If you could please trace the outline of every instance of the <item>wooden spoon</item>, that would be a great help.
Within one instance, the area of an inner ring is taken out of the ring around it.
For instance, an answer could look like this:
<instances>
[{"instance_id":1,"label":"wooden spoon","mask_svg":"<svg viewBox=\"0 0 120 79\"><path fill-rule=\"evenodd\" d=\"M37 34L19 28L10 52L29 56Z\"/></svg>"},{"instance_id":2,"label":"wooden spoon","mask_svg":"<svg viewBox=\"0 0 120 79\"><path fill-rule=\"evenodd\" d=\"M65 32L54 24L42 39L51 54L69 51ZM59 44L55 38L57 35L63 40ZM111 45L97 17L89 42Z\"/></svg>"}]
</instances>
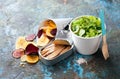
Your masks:
<instances>
[{"instance_id":1,"label":"wooden spoon","mask_svg":"<svg viewBox=\"0 0 120 79\"><path fill-rule=\"evenodd\" d=\"M101 8L100 12L100 16L102 27L102 34L103 38L102 36L103 41L102 48L102 52L105 60L107 60L109 58L108 47L106 39L106 30L104 24L104 12Z\"/></svg>"},{"instance_id":2,"label":"wooden spoon","mask_svg":"<svg viewBox=\"0 0 120 79\"><path fill-rule=\"evenodd\" d=\"M104 58L105 58L106 61L108 57L109 59L108 47L106 39L106 35L104 35L103 38L102 50Z\"/></svg>"}]
</instances>

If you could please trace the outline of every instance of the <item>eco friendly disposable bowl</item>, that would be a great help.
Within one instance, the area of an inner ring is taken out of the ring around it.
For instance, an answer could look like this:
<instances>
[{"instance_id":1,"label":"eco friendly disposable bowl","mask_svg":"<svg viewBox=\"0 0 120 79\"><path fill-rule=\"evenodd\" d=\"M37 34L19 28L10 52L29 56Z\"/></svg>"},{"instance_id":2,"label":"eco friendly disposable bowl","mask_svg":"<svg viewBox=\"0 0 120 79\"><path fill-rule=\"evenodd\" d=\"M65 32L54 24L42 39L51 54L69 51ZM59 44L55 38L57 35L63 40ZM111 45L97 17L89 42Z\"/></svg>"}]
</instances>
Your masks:
<instances>
[{"instance_id":1,"label":"eco friendly disposable bowl","mask_svg":"<svg viewBox=\"0 0 120 79\"><path fill-rule=\"evenodd\" d=\"M66 52L62 54L57 56L53 59L46 59L46 58L42 56L41 51L43 48L39 51L39 55L42 62L46 65L53 65L57 63L71 55L73 52L73 50L72 50L74 46L75 45L71 45L71 48Z\"/></svg>"},{"instance_id":2,"label":"eco friendly disposable bowl","mask_svg":"<svg viewBox=\"0 0 120 79\"><path fill-rule=\"evenodd\" d=\"M69 29L72 36L72 39L76 48L78 52L84 55L89 55L93 54L98 50L102 37L102 33L94 37L90 37L88 38L77 36L76 33L75 35L71 29L71 25L73 21L77 19L82 17L83 16L78 16L80 17L77 17L71 21L70 26L69 24ZM90 15L82 15L85 16L92 16Z\"/></svg>"}]
</instances>

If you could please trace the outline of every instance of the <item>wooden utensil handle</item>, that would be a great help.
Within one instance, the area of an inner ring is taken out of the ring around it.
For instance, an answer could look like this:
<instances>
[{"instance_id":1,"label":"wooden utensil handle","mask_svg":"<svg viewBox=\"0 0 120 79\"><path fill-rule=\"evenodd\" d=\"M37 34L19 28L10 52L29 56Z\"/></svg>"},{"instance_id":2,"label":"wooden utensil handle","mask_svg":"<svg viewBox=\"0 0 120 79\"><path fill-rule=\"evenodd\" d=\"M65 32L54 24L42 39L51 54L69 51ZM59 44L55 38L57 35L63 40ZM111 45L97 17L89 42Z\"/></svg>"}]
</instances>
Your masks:
<instances>
[{"instance_id":1,"label":"wooden utensil handle","mask_svg":"<svg viewBox=\"0 0 120 79\"><path fill-rule=\"evenodd\" d=\"M103 43L106 44L107 44L106 37L106 35L104 35L103 38Z\"/></svg>"}]
</instances>

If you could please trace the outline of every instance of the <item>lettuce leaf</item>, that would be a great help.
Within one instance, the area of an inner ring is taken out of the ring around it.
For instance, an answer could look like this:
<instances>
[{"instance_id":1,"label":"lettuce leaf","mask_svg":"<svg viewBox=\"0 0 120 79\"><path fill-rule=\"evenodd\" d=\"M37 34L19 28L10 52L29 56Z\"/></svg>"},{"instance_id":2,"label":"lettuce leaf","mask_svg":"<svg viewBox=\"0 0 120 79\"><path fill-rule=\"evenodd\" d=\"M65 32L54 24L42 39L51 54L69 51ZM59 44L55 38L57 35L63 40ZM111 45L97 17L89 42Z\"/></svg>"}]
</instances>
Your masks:
<instances>
[{"instance_id":1,"label":"lettuce leaf","mask_svg":"<svg viewBox=\"0 0 120 79\"><path fill-rule=\"evenodd\" d=\"M101 23L100 19L94 16L84 16L82 17L81 17L73 21L72 24L71 29L73 32L74 33L79 36L82 37L93 37L98 35L101 34L102 30L101 27Z\"/></svg>"}]
</instances>

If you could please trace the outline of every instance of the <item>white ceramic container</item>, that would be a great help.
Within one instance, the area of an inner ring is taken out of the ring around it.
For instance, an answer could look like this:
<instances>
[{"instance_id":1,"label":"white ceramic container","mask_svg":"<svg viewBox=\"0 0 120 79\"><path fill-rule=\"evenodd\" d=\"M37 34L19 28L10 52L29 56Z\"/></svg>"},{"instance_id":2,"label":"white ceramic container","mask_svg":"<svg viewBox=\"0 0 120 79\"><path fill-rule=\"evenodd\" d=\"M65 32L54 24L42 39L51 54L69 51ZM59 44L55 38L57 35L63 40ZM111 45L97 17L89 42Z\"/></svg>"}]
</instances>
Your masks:
<instances>
[{"instance_id":1,"label":"white ceramic container","mask_svg":"<svg viewBox=\"0 0 120 79\"><path fill-rule=\"evenodd\" d=\"M82 37L78 36L72 32L71 27L71 23L75 20L83 16L80 16L72 20L69 26L69 29L72 36L72 39L76 48L78 52L84 55L90 55L95 53L98 49L102 38L102 34L99 34L98 36L87 38ZM90 15L83 15L86 16L92 16Z\"/></svg>"}]
</instances>

